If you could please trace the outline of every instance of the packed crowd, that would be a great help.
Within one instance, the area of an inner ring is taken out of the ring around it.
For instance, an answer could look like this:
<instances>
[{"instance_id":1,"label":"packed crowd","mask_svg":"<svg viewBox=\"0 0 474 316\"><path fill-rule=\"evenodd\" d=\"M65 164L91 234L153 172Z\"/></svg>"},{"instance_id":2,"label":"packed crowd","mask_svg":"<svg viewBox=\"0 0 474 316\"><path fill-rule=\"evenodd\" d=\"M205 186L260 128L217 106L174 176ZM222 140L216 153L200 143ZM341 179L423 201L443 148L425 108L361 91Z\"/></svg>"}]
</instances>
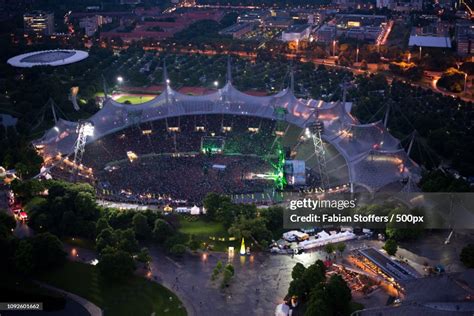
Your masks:
<instances>
[{"instance_id":1,"label":"packed crowd","mask_svg":"<svg viewBox=\"0 0 474 316\"><path fill-rule=\"evenodd\" d=\"M271 174L272 168L269 163L259 158L250 156L198 155L181 156L177 157L168 155L155 156L139 159L131 163L127 161L114 166L113 170L103 170L97 175L99 180L98 185L99 189L108 199L112 198L116 200L149 203L178 204L182 202L186 204L193 203L200 203L209 191L224 194L233 194L255 192L262 192L266 189L270 189L273 185L273 180L256 179L255 174Z\"/></svg>"},{"instance_id":2,"label":"packed crowd","mask_svg":"<svg viewBox=\"0 0 474 316\"><path fill-rule=\"evenodd\" d=\"M106 195L108 199L152 203L177 203L183 200L188 202L199 203L209 191L227 194L235 194L261 192L274 186L272 180L263 180L249 179L249 174L271 174L273 170L267 156L275 154L278 147L275 142L275 130L277 126L275 121L253 117L224 115L197 115L171 118L140 124L104 137L86 146L83 164L93 169L99 193ZM224 142L215 142L222 145L222 152L213 155L202 153L204 138L222 138ZM220 169L212 166L221 165Z\"/></svg>"},{"instance_id":3,"label":"packed crowd","mask_svg":"<svg viewBox=\"0 0 474 316\"><path fill-rule=\"evenodd\" d=\"M275 138L274 133L276 126L275 121L253 117L222 115L200 115L198 116L187 116L170 118L162 120L144 123L106 136L86 146L83 162L86 166L91 167L95 170L103 169L107 163L127 159L127 152L131 151L139 157L148 154L179 153L201 152L201 142L203 137L223 137L225 141L224 152L228 154L254 154L262 156L271 153Z\"/></svg>"}]
</instances>

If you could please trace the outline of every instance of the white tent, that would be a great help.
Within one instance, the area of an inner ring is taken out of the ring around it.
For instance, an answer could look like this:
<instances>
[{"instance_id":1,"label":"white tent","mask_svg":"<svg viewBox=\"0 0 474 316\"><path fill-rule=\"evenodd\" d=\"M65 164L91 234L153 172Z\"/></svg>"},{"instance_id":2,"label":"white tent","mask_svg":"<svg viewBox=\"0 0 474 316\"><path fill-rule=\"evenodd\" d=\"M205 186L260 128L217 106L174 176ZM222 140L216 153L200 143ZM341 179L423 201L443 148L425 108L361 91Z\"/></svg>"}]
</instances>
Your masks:
<instances>
[{"instance_id":1,"label":"white tent","mask_svg":"<svg viewBox=\"0 0 474 316\"><path fill-rule=\"evenodd\" d=\"M190 209L190 214L193 215L199 215L200 213L200 208L195 205Z\"/></svg>"},{"instance_id":2,"label":"white tent","mask_svg":"<svg viewBox=\"0 0 474 316\"><path fill-rule=\"evenodd\" d=\"M289 316L290 314L290 307L284 303L277 305L277 306L275 310L275 316Z\"/></svg>"}]
</instances>

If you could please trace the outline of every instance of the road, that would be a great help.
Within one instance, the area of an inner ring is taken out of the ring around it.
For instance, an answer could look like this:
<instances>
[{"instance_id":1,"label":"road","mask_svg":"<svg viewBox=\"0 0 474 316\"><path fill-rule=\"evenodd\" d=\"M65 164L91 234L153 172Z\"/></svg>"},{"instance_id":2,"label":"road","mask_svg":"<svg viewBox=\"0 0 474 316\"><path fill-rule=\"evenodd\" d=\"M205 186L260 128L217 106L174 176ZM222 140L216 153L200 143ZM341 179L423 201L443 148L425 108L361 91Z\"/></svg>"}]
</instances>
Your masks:
<instances>
[{"instance_id":1,"label":"road","mask_svg":"<svg viewBox=\"0 0 474 316\"><path fill-rule=\"evenodd\" d=\"M184 303L190 315L226 316L239 315L258 316L271 315L278 304L282 302L287 292L291 279L291 272L295 264L299 262L308 267L318 259L325 260L327 255L322 249L293 256L287 255L273 255L266 253L256 253L250 256L241 257L237 253L232 259L225 253L211 253L207 255L202 254L193 256L187 255L179 260L173 259L155 246L149 246L152 261L151 266L152 278L174 291ZM235 270L235 275L228 289L221 290L219 281L211 281L212 271L219 260L224 264L231 263ZM347 243L347 251L363 246L372 246L379 247L381 243L377 241L355 240Z\"/></svg>"},{"instance_id":2,"label":"road","mask_svg":"<svg viewBox=\"0 0 474 316\"><path fill-rule=\"evenodd\" d=\"M152 244L143 244L149 248L152 261L150 265L151 273L147 275L150 279L165 286L175 293L183 303L190 316L196 315L217 316L225 315L230 316L236 315L261 316L272 314L277 304L281 303L287 292L291 278L291 272L295 264L299 262L307 266L319 259L325 260L327 255L323 250L319 249L292 257L288 255L273 255L266 253L255 253L250 256L241 257L237 254L231 259L227 253L187 254L181 259L172 258L160 248ZM424 270L424 262L434 266L441 263L445 266L448 272L464 271L459 261L459 252L466 239L462 236L456 236L450 245L444 245L445 233L437 233L424 236L416 242L401 244L397 253L397 257L401 257L421 274L427 274ZM220 289L220 280L211 281L211 274L219 259L224 265L230 263L234 266L235 274L230 286L224 289ZM65 249L68 253L70 259L90 264L98 258L95 251L65 245ZM376 240L355 240L347 242L346 254L353 249L363 247L373 247L380 249L384 243ZM361 296L356 299L368 307L380 305L387 297L386 293L381 291L370 297Z\"/></svg>"}]
</instances>

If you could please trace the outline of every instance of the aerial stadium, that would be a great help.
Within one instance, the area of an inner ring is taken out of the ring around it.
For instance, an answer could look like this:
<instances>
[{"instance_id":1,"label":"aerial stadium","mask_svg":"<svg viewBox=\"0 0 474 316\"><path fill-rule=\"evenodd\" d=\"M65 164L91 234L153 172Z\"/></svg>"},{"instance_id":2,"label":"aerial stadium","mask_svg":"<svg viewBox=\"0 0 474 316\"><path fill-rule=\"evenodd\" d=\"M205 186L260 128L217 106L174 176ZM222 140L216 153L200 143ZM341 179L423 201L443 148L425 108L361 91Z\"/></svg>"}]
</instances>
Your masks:
<instances>
[{"instance_id":1,"label":"aerial stadium","mask_svg":"<svg viewBox=\"0 0 474 316\"><path fill-rule=\"evenodd\" d=\"M307 188L325 191L377 192L384 191L398 192L412 188L419 178L420 168L409 156L411 145L406 151L398 140L390 134L386 127L388 111L383 121L361 124L351 113L352 103L345 100L345 92L340 101L332 102L310 99L298 99L294 94L294 80L292 74L289 86L276 94L268 96L251 96L236 89L232 83L230 61L227 66L227 78L225 86L212 93L198 96L185 95L172 89L165 66L163 75L164 91L154 99L138 105L121 104L108 97L104 102L102 109L85 121L75 122L59 119L54 127L33 143L45 161L40 176L92 182L104 198L152 202L168 201L200 203L208 191L231 195L236 201L249 202L272 200L278 192L293 192Z\"/></svg>"},{"instance_id":2,"label":"aerial stadium","mask_svg":"<svg viewBox=\"0 0 474 316\"><path fill-rule=\"evenodd\" d=\"M90 55L87 52L79 50L74 50L58 49L56 50L51 50L39 51L31 52L15 56L9 59L8 59L7 63L15 67L25 68L29 68L37 66L60 66L78 62L86 58Z\"/></svg>"}]
</instances>

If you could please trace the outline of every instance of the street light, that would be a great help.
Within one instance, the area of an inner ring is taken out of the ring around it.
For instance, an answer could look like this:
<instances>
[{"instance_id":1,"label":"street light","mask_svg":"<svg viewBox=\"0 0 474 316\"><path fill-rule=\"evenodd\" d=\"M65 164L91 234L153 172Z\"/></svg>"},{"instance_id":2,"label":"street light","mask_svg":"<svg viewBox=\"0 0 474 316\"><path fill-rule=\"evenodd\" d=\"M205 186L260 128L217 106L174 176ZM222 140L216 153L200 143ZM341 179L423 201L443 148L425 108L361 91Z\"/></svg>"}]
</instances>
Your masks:
<instances>
[{"instance_id":1,"label":"street light","mask_svg":"<svg viewBox=\"0 0 474 316\"><path fill-rule=\"evenodd\" d=\"M336 40L333 40L333 57L335 57L335 50L336 44Z\"/></svg>"},{"instance_id":2,"label":"street light","mask_svg":"<svg viewBox=\"0 0 474 316\"><path fill-rule=\"evenodd\" d=\"M464 76L464 94L468 93L467 92L467 79L468 75L465 71Z\"/></svg>"},{"instance_id":3,"label":"street light","mask_svg":"<svg viewBox=\"0 0 474 316\"><path fill-rule=\"evenodd\" d=\"M357 47L356 52L356 63L358 63L359 55L359 47Z\"/></svg>"},{"instance_id":4,"label":"street light","mask_svg":"<svg viewBox=\"0 0 474 316\"><path fill-rule=\"evenodd\" d=\"M117 78L117 82L120 84L123 83L123 79L124 80L122 76L118 76Z\"/></svg>"},{"instance_id":5,"label":"street light","mask_svg":"<svg viewBox=\"0 0 474 316\"><path fill-rule=\"evenodd\" d=\"M408 53L408 55L407 62L410 63L411 57L411 53Z\"/></svg>"},{"instance_id":6,"label":"street light","mask_svg":"<svg viewBox=\"0 0 474 316\"><path fill-rule=\"evenodd\" d=\"M217 82L219 81L214 81L214 85L217 89L219 83Z\"/></svg>"},{"instance_id":7,"label":"street light","mask_svg":"<svg viewBox=\"0 0 474 316\"><path fill-rule=\"evenodd\" d=\"M422 46L420 46L419 49L419 59L421 63L422 53Z\"/></svg>"},{"instance_id":8,"label":"street light","mask_svg":"<svg viewBox=\"0 0 474 316\"><path fill-rule=\"evenodd\" d=\"M85 136L93 136L94 134L94 125L90 122L83 122L85 123L81 124L80 129L82 129L82 134L83 132Z\"/></svg>"}]
</instances>

